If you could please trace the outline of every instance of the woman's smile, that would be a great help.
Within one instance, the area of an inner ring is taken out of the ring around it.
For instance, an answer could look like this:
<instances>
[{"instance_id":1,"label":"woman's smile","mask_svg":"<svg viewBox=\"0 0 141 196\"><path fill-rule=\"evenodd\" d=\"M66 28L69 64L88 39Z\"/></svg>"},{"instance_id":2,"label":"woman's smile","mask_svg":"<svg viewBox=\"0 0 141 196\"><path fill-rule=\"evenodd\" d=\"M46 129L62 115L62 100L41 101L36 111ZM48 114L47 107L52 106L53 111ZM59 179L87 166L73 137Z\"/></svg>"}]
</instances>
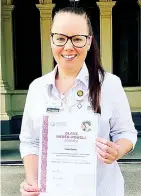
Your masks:
<instances>
[{"instance_id":1,"label":"woman's smile","mask_svg":"<svg viewBox=\"0 0 141 196\"><path fill-rule=\"evenodd\" d=\"M73 54L69 55L71 54L67 55L62 55L64 54L60 55L64 58L63 59L67 60L65 61L70 61L74 60L77 56L77 54Z\"/></svg>"}]
</instances>

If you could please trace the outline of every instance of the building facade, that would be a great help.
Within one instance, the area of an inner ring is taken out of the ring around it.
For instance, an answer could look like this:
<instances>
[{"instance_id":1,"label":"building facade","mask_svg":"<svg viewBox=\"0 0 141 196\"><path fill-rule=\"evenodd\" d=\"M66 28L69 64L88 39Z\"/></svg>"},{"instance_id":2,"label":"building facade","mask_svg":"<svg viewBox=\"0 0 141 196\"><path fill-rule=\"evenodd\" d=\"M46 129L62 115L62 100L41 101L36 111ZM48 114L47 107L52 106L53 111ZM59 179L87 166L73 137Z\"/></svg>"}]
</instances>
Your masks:
<instances>
[{"instance_id":1,"label":"building facade","mask_svg":"<svg viewBox=\"0 0 141 196\"><path fill-rule=\"evenodd\" d=\"M2 0L1 35L1 67L0 71L1 99L1 127L2 135L19 134L24 106L29 84L36 78L41 76L47 73L53 69L55 63L53 59L50 47L50 30L53 16L56 10L73 4L73 2L68 0L14 0ZM113 73L120 77L129 101L132 113L133 119L140 136L141 130L141 0L119 0L115 1L109 0L101 0L97 1L85 0L80 0L76 2L78 7L84 7L89 15L91 19L93 30L100 49L102 65L106 71Z\"/></svg>"}]
</instances>

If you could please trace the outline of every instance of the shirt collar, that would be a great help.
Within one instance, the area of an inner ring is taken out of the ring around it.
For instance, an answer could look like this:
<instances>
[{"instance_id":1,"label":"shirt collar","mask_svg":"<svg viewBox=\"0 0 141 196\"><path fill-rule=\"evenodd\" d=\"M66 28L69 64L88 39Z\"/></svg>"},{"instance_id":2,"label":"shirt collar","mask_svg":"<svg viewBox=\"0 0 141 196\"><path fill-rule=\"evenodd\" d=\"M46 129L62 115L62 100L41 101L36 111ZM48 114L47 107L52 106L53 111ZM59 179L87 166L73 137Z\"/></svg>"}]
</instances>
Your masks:
<instances>
[{"instance_id":1,"label":"shirt collar","mask_svg":"<svg viewBox=\"0 0 141 196\"><path fill-rule=\"evenodd\" d=\"M47 85L55 85L55 80L57 69L57 64L54 69L52 69L54 70L50 72L48 76L48 78L46 82Z\"/></svg>"},{"instance_id":2,"label":"shirt collar","mask_svg":"<svg viewBox=\"0 0 141 196\"><path fill-rule=\"evenodd\" d=\"M86 87L88 90L88 86L89 76L88 69L85 63L84 63L79 73L76 78L76 81L79 81L83 83Z\"/></svg>"},{"instance_id":3,"label":"shirt collar","mask_svg":"<svg viewBox=\"0 0 141 196\"><path fill-rule=\"evenodd\" d=\"M88 87L88 82L89 76L87 67L85 63L84 63L79 73L76 78L76 81L81 81L86 87L87 89ZM52 72L50 72L49 76L48 74L47 85L51 85L55 86L55 78L57 70L58 65L56 65Z\"/></svg>"}]
</instances>

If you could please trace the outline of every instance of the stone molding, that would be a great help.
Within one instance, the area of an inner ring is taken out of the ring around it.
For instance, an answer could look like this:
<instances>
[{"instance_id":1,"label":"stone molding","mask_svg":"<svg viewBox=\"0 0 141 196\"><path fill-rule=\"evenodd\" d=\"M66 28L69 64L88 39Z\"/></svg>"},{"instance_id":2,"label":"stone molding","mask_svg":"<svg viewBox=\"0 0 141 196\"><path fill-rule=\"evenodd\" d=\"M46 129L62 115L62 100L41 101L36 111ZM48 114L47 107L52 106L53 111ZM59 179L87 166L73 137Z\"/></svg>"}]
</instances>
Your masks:
<instances>
[{"instance_id":1,"label":"stone molding","mask_svg":"<svg viewBox=\"0 0 141 196\"><path fill-rule=\"evenodd\" d=\"M52 4L52 0L39 0L39 3L42 4Z\"/></svg>"},{"instance_id":2,"label":"stone molding","mask_svg":"<svg viewBox=\"0 0 141 196\"><path fill-rule=\"evenodd\" d=\"M137 1L139 6L141 7L141 0L139 0Z\"/></svg>"},{"instance_id":3,"label":"stone molding","mask_svg":"<svg viewBox=\"0 0 141 196\"><path fill-rule=\"evenodd\" d=\"M97 4L100 9L100 15L103 16L108 16L108 17L112 15L112 9L116 3L116 1L110 1L104 2L100 1L102 2L97 2Z\"/></svg>"},{"instance_id":4,"label":"stone molding","mask_svg":"<svg viewBox=\"0 0 141 196\"><path fill-rule=\"evenodd\" d=\"M12 5L13 4L13 0L2 0L2 5Z\"/></svg>"},{"instance_id":5,"label":"stone molding","mask_svg":"<svg viewBox=\"0 0 141 196\"><path fill-rule=\"evenodd\" d=\"M54 4L43 4L45 5L40 4L36 4L37 7L40 11L40 18L43 19L47 19L48 17L48 19L52 18L52 10L54 6Z\"/></svg>"},{"instance_id":6,"label":"stone molding","mask_svg":"<svg viewBox=\"0 0 141 196\"><path fill-rule=\"evenodd\" d=\"M9 87L7 82L2 79L0 79L0 80L1 93L7 92L8 89L9 91Z\"/></svg>"},{"instance_id":7,"label":"stone molding","mask_svg":"<svg viewBox=\"0 0 141 196\"><path fill-rule=\"evenodd\" d=\"M13 0L2 0L2 5L12 5L13 4ZM39 3L42 4L52 4L52 0L39 0Z\"/></svg>"},{"instance_id":8,"label":"stone molding","mask_svg":"<svg viewBox=\"0 0 141 196\"><path fill-rule=\"evenodd\" d=\"M4 20L6 19L10 19L12 16L12 11L14 7L14 5L4 5L2 8L2 16Z\"/></svg>"},{"instance_id":9,"label":"stone molding","mask_svg":"<svg viewBox=\"0 0 141 196\"><path fill-rule=\"evenodd\" d=\"M112 2L112 0L99 0L99 2Z\"/></svg>"}]
</instances>

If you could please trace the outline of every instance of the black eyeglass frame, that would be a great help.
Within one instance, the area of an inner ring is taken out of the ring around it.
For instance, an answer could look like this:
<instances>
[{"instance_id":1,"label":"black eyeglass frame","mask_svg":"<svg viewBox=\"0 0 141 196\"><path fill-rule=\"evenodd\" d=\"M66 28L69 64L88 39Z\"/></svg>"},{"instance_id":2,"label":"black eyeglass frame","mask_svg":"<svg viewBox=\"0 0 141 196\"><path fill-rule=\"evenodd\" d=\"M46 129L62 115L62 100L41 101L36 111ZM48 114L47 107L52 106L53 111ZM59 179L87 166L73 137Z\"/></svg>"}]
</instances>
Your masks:
<instances>
[{"instance_id":1,"label":"black eyeglass frame","mask_svg":"<svg viewBox=\"0 0 141 196\"><path fill-rule=\"evenodd\" d=\"M58 33L51 33L51 35L53 43L54 44L57 46L61 47L65 46L65 45L68 41L70 39L73 46L77 48L81 48L85 47L86 43L87 43L87 39L90 38L90 35L78 35L68 36L64 34ZM72 38L76 36L82 36L86 37L86 42L84 46L80 47L74 45L72 41ZM66 37L67 39L64 45L57 45L54 43L53 36L55 35L62 35Z\"/></svg>"}]
</instances>

